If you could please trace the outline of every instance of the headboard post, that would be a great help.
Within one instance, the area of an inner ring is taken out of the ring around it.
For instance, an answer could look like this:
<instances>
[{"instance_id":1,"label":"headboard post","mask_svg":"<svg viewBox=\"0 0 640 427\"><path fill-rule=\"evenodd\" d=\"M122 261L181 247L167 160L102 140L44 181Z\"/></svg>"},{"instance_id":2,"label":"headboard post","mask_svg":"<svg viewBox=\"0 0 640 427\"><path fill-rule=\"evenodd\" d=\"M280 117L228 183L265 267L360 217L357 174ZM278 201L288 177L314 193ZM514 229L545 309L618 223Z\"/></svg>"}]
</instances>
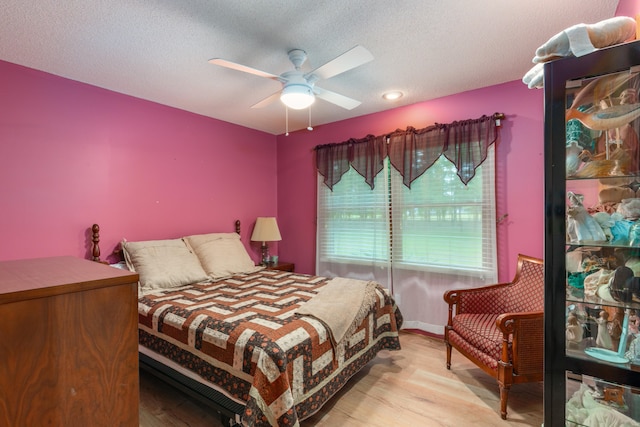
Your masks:
<instances>
[{"instance_id":1,"label":"headboard post","mask_svg":"<svg viewBox=\"0 0 640 427\"><path fill-rule=\"evenodd\" d=\"M99 244L100 238L100 228L98 224L93 224L92 229L92 261L101 262L100 257L101 256Z\"/></svg>"},{"instance_id":2,"label":"headboard post","mask_svg":"<svg viewBox=\"0 0 640 427\"><path fill-rule=\"evenodd\" d=\"M237 234L241 234L241 224L240 220L236 220L235 223L235 231Z\"/></svg>"}]
</instances>

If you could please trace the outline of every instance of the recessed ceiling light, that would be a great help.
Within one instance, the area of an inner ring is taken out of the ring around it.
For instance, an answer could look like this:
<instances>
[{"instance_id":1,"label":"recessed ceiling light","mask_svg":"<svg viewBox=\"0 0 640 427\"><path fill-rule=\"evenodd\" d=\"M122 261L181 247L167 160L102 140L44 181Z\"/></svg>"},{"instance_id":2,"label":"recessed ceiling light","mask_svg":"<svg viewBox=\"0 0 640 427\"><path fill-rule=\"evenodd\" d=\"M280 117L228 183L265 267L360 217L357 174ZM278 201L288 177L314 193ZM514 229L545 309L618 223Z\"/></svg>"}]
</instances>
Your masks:
<instances>
[{"instance_id":1,"label":"recessed ceiling light","mask_svg":"<svg viewBox=\"0 0 640 427\"><path fill-rule=\"evenodd\" d=\"M396 100L402 97L403 95L404 94L400 91L390 91L385 93L381 96L386 100Z\"/></svg>"}]
</instances>

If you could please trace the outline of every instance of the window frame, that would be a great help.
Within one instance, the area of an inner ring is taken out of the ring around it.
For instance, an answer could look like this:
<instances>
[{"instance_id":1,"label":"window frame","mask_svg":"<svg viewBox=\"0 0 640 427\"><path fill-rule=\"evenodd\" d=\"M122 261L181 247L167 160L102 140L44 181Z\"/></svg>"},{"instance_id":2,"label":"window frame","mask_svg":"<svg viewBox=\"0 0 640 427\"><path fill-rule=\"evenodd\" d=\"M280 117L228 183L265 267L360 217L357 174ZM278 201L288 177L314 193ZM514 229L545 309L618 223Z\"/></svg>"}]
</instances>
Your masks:
<instances>
[{"instance_id":1,"label":"window frame","mask_svg":"<svg viewBox=\"0 0 640 427\"><path fill-rule=\"evenodd\" d=\"M389 225L389 231L387 249L388 259L373 258L373 263L390 263L393 269L429 272L437 274L454 274L459 276L478 277L497 277L497 240L495 224L496 218L496 205L495 182L496 177L495 156L495 143L488 146L487 158L476 170L476 175L470 183L479 179L483 180L480 189L492 188L492 200L474 203L474 206L481 206L483 230L487 230L491 234L492 244L487 248L482 244L480 257L482 265L477 267L453 266L434 263L424 263L407 261L396 252L402 249L394 239L394 234L398 234L400 225L394 218L393 210L397 208L397 200L394 205L393 198L397 198L392 189L392 174L397 173L401 182L402 178L397 171L393 169L388 158L385 159L384 168L376 177L375 188L386 187L386 193L387 203L384 215ZM321 199L323 191L333 192L340 189L340 185L347 175L343 175L341 181L335 184L333 191L324 184L322 175L318 174L318 185L317 208L318 220L316 256L317 268L320 262L341 264L366 265L372 265L372 259L364 257L353 257L335 254L332 256L326 252L323 239L326 235L321 236L323 222L319 217L323 211L331 210L332 206L324 206ZM355 179L362 179L362 189L372 190L362 177L351 167L347 173L356 175ZM451 177L463 185L456 173L454 165ZM449 161L443 154L437 161ZM416 203L415 207L424 207L424 204ZM467 206L470 204L460 202L459 206ZM484 173L488 166L490 173ZM435 204L440 207L444 204ZM489 250L493 253L484 253ZM423 179L422 175L417 180ZM357 209L356 206L349 209ZM416 185L415 180L412 187Z\"/></svg>"}]
</instances>

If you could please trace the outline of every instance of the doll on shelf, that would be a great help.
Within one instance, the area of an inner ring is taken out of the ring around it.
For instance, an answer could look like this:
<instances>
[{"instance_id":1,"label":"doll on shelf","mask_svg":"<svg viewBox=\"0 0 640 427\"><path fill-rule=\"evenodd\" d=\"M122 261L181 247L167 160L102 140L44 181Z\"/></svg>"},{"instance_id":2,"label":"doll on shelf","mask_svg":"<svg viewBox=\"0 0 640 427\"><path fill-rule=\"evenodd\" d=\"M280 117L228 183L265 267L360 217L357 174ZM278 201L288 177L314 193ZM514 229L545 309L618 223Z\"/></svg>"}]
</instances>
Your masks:
<instances>
[{"instance_id":1,"label":"doll on shelf","mask_svg":"<svg viewBox=\"0 0 640 427\"><path fill-rule=\"evenodd\" d=\"M631 122L624 124L619 127L603 131L597 142L597 153L604 153L607 159L614 157L617 151L621 149L627 162L626 169L631 172L638 172L638 156L639 142L638 135L633 126L633 120ZM621 92L617 99L619 104L610 103L606 100L600 100L600 106L603 111L614 105L621 105L638 104L637 92L635 88L627 88Z\"/></svg>"},{"instance_id":2,"label":"doll on shelf","mask_svg":"<svg viewBox=\"0 0 640 427\"><path fill-rule=\"evenodd\" d=\"M566 333L567 348L577 348L582 341L583 337L583 327L579 322L577 317L574 313L570 313L567 318Z\"/></svg>"},{"instance_id":3,"label":"doll on shelf","mask_svg":"<svg viewBox=\"0 0 640 427\"><path fill-rule=\"evenodd\" d=\"M609 313L604 310L600 311L598 319L595 320L598 326L597 332L596 345L599 347L611 350L613 349L613 345L611 336L609 330L608 325L609 317Z\"/></svg>"},{"instance_id":4,"label":"doll on shelf","mask_svg":"<svg viewBox=\"0 0 640 427\"><path fill-rule=\"evenodd\" d=\"M613 349L617 349L618 348L623 330L624 313L624 309L617 307L611 320L608 324L609 334L611 336Z\"/></svg>"},{"instance_id":5,"label":"doll on shelf","mask_svg":"<svg viewBox=\"0 0 640 427\"><path fill-rule=\"evenodd\" d=\"M588 212L582 203L585 196L568 191L567 194L568 200L567 217L567 232L571 242L582 242L586 241L597 242L606 242L607 238L603 230L594 218Z\"/></svg>"},{"instance_id":6,"label":"doll on shelf","mask_svg":"<svg viewBox=\"0 0 640 427\"><path fill-rule=\"evenodd\" d=\"M631 310L630 312L629 321L629 334L635 337L639 333L640 329L640 319L637 314L635 310Z\"/></svg>"},{"instance_id":7,"label":"doll on shelf","mask_svg":"<svg viewBox=\"0 0 640 427\"><path fill-rule=\"evenodd\" d=\"M626 357L632 361L632 363L637 365L640 361L640 340L638 340L638 336L640 327L640 319L637 314L635 310L631 310L630 312L628 328L628 340L629 344L627 352L625 354Z\"/></svg>"}]
</instances>

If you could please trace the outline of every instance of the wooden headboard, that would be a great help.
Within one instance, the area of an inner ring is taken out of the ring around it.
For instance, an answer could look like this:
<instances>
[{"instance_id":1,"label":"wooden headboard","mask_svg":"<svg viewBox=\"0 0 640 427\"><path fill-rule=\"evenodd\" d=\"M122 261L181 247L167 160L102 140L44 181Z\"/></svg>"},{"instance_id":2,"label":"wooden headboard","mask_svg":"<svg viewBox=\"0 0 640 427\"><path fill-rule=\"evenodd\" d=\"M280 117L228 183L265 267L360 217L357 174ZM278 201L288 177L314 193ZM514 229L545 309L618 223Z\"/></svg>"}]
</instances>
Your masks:
<instances>
[{"instance_id":1,"label":"wooden headboard","mask_svg":"<svg viewBox=\"0 0 640 427\"><path fill-rule=\"evenodd\" d=\"M101 251L99 246L100 238L100 228L98 224L93 224L91 228L92 233L91 252L91 260L97 262L107 264L108 262L100 259ZM241 232L241 221L236 219L235 224L235 232L240 235ZM117 258L122 259L120 247L113 252L117 255Z\"/></svg>"}]
</instances>

